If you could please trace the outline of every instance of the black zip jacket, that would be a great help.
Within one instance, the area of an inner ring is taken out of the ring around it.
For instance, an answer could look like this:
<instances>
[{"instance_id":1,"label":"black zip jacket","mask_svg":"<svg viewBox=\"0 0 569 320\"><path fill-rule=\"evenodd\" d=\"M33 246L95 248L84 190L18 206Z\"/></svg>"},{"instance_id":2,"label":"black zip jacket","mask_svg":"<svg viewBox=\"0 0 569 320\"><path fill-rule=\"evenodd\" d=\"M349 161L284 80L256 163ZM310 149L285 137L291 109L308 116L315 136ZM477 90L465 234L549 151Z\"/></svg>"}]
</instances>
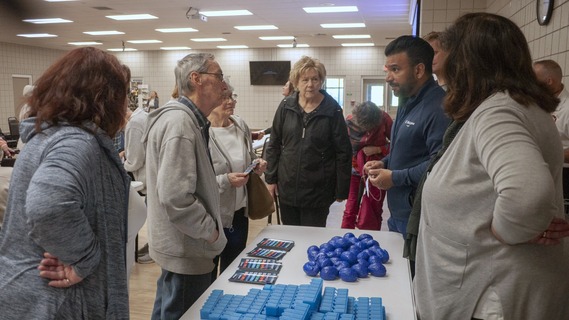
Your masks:
<instances>
[{"instance_id":1,"label":"black zip jacket","mask_svg":"<svg viewBox=\"0 0 569 320\"><path fill-rule=\"evenodd\" d=\"M298 103L298 92L283 99L277 110L273 121L272 130L266 153L268 164L268 169L265 173L265 179L268 184L278 184L279 201L290 206L305 207L322 207L329 206L337 199L346 199L349 191L351 168L351 146L342 110L338 103L328 94L324 90L320 90L324 97L315 114L305 126L303 120L303 111Z\"/></svg>"}]
</instances>

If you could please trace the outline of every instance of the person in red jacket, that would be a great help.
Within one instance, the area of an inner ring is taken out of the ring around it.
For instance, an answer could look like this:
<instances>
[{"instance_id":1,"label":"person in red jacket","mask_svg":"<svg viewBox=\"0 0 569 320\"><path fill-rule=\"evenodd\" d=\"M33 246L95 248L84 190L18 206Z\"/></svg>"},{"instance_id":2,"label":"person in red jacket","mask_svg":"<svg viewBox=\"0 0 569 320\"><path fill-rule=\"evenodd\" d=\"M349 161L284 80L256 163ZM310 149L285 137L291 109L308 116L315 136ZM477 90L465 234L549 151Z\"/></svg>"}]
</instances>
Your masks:
<instances>
[{"instance_id":1,"label":"person in red jacket","mask_svg":"<svg viewBox=\"0 0 569 320\"><path fill-rule=\"evenodd\" d=\"M351 114L347 116L346 121L353 151L352 164L352 172L349 195L346 204L341 227L351 229L380 230L382 222L383 203L386 191L365 182L365 175L363 171L364 164L368 161L381 159L388 154L391 129L393 121L391 117L372 102L367 101L355 106Z\"/></svg>"}]
</instances>

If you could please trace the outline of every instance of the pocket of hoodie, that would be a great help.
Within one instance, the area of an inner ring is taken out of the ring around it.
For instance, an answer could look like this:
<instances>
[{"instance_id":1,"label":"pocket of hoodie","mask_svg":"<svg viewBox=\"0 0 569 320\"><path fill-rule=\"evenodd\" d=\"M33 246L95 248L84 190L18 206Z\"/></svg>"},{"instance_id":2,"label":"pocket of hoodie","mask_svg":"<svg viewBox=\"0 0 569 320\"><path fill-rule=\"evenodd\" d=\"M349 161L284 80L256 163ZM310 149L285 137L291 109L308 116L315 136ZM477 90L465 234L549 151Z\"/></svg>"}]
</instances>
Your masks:
<instances>
[{"instance_id":1,"label":"pocket of hoodie","mask_svg":"<svg viewBox=\"0 0 569 320\"><path fill-rule=\"evenodd\" d=\"M468 245L462 244L446 237L436 232L429 226L425 224L424 234L422 238L424 242L424 246L428 255L425 259L433 262L427 265L427 274L437 278L447 284L457 288L461 288L468 258Z\"/></svg>"}]
</instances>

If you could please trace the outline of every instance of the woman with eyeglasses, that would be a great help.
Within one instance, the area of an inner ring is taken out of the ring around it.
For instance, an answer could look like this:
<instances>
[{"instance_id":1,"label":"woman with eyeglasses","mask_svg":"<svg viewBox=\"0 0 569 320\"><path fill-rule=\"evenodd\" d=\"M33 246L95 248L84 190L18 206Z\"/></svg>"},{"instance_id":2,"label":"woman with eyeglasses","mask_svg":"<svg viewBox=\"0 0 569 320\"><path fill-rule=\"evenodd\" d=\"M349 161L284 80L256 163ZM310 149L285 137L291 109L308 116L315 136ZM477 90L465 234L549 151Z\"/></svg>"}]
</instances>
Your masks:
<instances>
[{"instance_id":1,"label":"woman with eyeglasses","mask_svg":"<svg viewBox=\"0 0 569 320\"><path fill-rule=\"evenodd\" d=\"M249 128L241 117L234 115L237 95L233 93L233 88L226 77L225 82L228 88L225 92L221 104L212 111L208 117L211 124L209 132L210 136L209 147L220 194L221 216L224 232L227 239L227 244L221 254L214 259L216 266L212 273L212 281L217 278L219 264L219 273L223 272L228 266L240 253L245 248L247 239L249 222L247 215L247 195L246 184L249 178L248 174L244 172L253 159L257 159L252 147L251 133ZM267 165L266 160L260 159L252 174L262 175Z\"/></svg>"}]
</instances>

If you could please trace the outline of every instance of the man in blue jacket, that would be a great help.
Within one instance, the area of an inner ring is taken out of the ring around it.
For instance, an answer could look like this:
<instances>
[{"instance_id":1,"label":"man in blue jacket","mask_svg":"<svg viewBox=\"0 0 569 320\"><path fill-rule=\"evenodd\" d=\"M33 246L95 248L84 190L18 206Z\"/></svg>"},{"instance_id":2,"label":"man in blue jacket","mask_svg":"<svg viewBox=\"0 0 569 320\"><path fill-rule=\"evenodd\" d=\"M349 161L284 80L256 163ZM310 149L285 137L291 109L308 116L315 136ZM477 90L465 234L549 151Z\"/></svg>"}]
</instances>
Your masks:
<instances>
[{"instance_id":1,"label":"man in blue jacket","mask_svg":"<svg viewBox=\"0 0 569 320\"><path fill-rule=\"evenodd\" d=\"M390 153L380 161L369 161L364 168L369 175L370 182L381 189L388 190L387 197L390 214L388 221L389 230L401 233L405 239L408 219L412 208L414 194L418 184L427 167L430 160L440 149L442 142L442 138L450 120L444 113L442 104L445 92L435 81L432 75L432 63L434 52L430 44L421 38L410 36L402 36L389 43L385 50L386 60L385 70L387 75L386 80L392 88L394 95L398 97L405 102L398 108L395 121L392 127Z\"/></svg>"}]
</instances>

